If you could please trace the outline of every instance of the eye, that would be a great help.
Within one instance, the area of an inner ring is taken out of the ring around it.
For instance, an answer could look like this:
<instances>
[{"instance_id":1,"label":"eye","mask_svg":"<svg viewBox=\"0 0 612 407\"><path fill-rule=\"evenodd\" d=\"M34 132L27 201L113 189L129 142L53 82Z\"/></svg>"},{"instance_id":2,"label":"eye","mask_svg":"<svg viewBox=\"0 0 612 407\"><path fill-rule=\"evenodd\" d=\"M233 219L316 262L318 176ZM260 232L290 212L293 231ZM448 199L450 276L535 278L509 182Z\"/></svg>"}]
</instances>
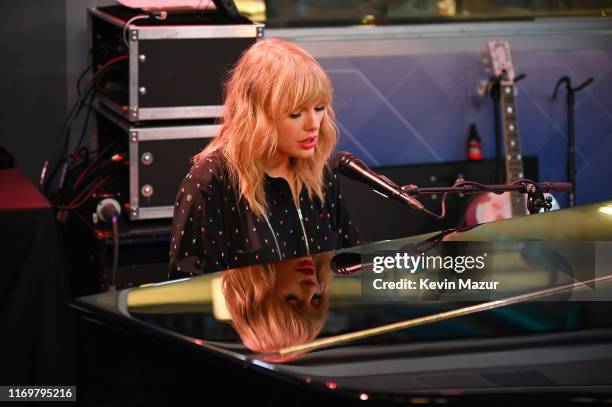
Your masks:
<instances>
[{"instance_id":1,"label":"eye","mask_svg":"<svg viewBox=\"0 0 612 407\"><path fill-rule=\"evenodd\" d=\"M322 294L314 294L311 300L311 303L315 306L319 306L320 302L321 304Z\"/></svg>"},{"instance_id":2,"label":"eye","mask_svg":"<svg viewBox=\"0 0 612 407\"><path fill-rule=\"evenodd\" d=\"M290 113L289 116L291 119L296 119L300 117L301 116L301 112L297 112L299 113Z\"/></svg>"},{"instance_id":3,"label":"eye","mask_svg":"<svg viewBox=\"0 0 612 407\"><path fill-rule=\"evenodd\" d=\"M318 112L324 111L325 109L325 105L322 105L318 107L315 107L315 110Z\"/></svg>"},{"instance_id":4,"label":"eye","mask_svg":"<svg viewBox=\"0 0 612 407\"><path fill-rule=\"evenodd\" d=\"M285 300L287 303L296 304L300 301L299 300L295 295L290 295L292 294L285 296Z\"/></svg>"}]
</instances>

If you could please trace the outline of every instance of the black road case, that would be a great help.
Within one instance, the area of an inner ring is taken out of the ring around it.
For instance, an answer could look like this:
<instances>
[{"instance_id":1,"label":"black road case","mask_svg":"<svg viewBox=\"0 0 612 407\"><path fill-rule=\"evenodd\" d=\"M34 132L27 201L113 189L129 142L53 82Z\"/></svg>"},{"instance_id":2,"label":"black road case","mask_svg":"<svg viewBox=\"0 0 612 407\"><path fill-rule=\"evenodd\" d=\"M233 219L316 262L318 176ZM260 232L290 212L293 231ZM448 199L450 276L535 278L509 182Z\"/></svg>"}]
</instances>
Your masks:
<instances>
[{"instance_id":1,"label":"black road case","mask_svg":"<svg viewBox=\"0 0 612 407\"><path fill-rule=\"evenodd\" d=\"M191 158L205 147L212 138L216 136L222 126L211 120L195 120L175 122L146 122L130 123L103 106L98 105L96 114L98 137L98 143L100 147L112 142L117 145L129 155L129 173L126 190L129 196L129 220L171 218L179 185L189 171Z\"/></svg>"},{"instance_id":2,"label":"black road case","mask_svg":"<svg viewBox=\"0 0 612 407\"><path fill-rule=\"evenodd\" d=\"M88 25L91 55L98 99L105 105L130 121L205 118L219 117L222 106L222 85L228 73L243 52L263 36L264 25L252 22L245 18L239 20L220 14L169 14L165 20L157 20L153 15L119 6L92 8L88 12ZM104 75L96 75L99 69L105 69Z\"/></svg>"}]
</instances>

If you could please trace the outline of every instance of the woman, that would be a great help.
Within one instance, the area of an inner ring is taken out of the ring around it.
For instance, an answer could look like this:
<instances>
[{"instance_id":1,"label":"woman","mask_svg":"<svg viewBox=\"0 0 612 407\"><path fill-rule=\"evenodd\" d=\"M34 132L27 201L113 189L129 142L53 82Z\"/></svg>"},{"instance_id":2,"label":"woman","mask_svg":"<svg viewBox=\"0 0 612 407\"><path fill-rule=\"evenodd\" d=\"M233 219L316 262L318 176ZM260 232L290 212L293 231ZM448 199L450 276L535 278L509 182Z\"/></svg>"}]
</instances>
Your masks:
<instances>
[{"instance_id":1,"label":"woman","mask_svg":"<svg viewBox=\"0 0 612 407\"><path fill-rule=\"evenodd\" d=\"M194 157L194 164L180 187L174 212L170 259L170 277L186 276L255 264L274 262L360 244L358 233L350 221L340 192L339 183L328 162L337 140L332 104L332 85L324 70L310 54L298 46L279 39L267 39L254 44L239 60L226 85L221 132L205 149Z\"/></svg>"},{"instance_id":2,"label":"woman","mask_svg":"<svg viewBox=\"0 0 612 407\"><path fill-rule=\"evenodd\" d=\"M283 348L303 344L316 338L324 325L328 311L328 289L332 275L330 268L330 253L324 253L266 265L259 265L229 270L222 276L222 287L226 305L231 317L231 323L247 348L259 353L275 353ZM278 363L283 359L275 358Z\"/></svg>"}]
</instances>

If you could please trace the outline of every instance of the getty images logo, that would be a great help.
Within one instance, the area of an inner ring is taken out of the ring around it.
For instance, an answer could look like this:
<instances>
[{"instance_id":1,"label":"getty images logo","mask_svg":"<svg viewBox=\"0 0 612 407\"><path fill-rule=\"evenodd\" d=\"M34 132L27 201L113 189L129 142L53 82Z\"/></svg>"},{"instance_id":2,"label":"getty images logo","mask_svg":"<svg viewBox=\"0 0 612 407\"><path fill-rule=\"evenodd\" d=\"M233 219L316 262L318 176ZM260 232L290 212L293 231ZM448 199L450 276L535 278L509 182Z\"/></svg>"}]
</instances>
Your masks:
<instances>
[{"instance_id":1,"label":"getty images logo","mask_svg":"<svg viewBox=\"0 0 612 407\"><path fill-rule=\"evenodd\" d=\"M482 270L486 266L485 261L487 257L486 252L479 256L427 256L423 253L416 256L397 253L393 256L375 256L373 259L373 272L377 274L381 273L388 269L405 270L413 274L418 270L452 270L458 273L462 273L467 270Z\"/></svg>"}]
</instances>

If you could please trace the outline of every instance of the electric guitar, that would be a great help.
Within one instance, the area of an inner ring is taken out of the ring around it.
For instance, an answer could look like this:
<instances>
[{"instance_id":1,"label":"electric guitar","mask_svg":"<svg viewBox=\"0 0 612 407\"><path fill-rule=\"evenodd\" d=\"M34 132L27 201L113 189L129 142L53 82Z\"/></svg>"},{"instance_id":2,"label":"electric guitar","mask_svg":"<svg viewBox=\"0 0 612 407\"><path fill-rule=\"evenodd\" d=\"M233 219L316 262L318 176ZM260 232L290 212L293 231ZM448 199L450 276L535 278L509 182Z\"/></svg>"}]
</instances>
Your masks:
<instances>
[{"instance_id":1,"label":"electric guitar","mask_svg":"<svg viewBox=\"0 0 612 407\"><path fill-rule=\"evenodd\" d=\"M487 49L491 62L491 69L494 76L500 78L500 92L501 120L503 131L505 162L505 177L507 183L511 183L520 179L524 178L524 170L521 152L521 144L518 126L516 103L517 90L515 84L515 74L509 44L502 40L488 41ZM528 214L525 194L514 192L507 192L499 195L491 193L481 195L471 202L467 209L465 219L467 225L482 223L511 218ZM553 210L559 209L559 204L553 199Z\"/></svg>"}]
</instances>

